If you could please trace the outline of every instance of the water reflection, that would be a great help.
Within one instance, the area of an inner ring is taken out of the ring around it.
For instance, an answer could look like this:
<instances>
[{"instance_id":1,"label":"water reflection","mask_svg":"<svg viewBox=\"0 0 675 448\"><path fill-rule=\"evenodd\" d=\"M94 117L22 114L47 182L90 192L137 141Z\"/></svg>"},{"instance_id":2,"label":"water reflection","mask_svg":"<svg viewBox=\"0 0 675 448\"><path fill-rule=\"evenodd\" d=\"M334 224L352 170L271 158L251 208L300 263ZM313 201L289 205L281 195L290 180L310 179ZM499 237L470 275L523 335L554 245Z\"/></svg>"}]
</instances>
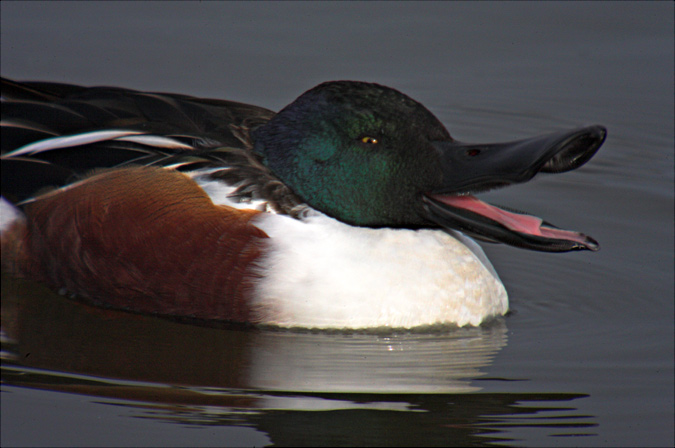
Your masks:
<instances>
[{"instance_id":1,"label":"water reflection","mask_svg":"<svg viewBox=\"0 0 675 448\"><path fill-rule=\"evenodd\" d=\"M2 293L3 358L2 377L5 390L20 387L72 393L94 397L97 402L131 409L133 417L198 426L248 426L266 434L274 444L339 445L471 445L511 441L510 430L516 428L546 429L562 436L592 435L587 431L596 425L593 416L581 415L572 402L585 394L476 393L493 358L506 343L506 326L503 318L478 329L432 328L416 332L320 332L265 329L215 328L183 324L157 318L95 308L55 295L39 285L3 276Z\"/></svg>"},{"instance_id":2,"label":"water reflection","mask_svg":"<svg viewBox=\"0 0 675 448\"><path fill-rule=\"evenodd\" d=\"M522 394L498 393L439 394L318 394L278 393L168 386L105 380L9 366L5 364L2 369L3 381L11 385L75 393L94 396L101 405L121 406L131 411L132 417L203 428L222 426L240 426L251 427L264 434L275 445L310 446L380 445L405 446L484 446L496 442L517 444L524 431L545 431L549 436L574 437L574 444L579 444L579 437L595 436L595 416L580 413L574 402L587 395L567 393Z\"/></svg>"},{"instance_id":3,"label":"water reflection","mask_svg":"<svg viewBox=\"0 0 675 448\"><path fill-rule=\"evenodd\" d=\"M36 284L9 278L3 278L2 324L5 334L15 344L10 358L26 367L128 380L176 385L299 392L446 393L478 391L472 380L484 374L483 370L506 343L506 328L503 318L480 328L459 329L450 327L430 328L423 331L318 332L269 329L213 328L183 324L163 319L95 308L58 296Z\"/></svg>"}]
</instances>

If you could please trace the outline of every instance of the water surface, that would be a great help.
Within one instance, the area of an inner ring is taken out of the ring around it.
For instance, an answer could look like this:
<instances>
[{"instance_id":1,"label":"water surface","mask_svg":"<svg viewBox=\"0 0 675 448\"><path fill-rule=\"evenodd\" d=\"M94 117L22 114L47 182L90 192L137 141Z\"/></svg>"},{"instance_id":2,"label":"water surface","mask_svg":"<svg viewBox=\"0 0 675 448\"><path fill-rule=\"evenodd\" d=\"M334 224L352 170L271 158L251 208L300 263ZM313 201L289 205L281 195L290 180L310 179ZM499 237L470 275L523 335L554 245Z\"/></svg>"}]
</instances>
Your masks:
<instances>
[{"instance_id":1,"label":"water surface","mask_svg":"<svg viewBox=\"0 0 675 448\"><path fill-rule=\"evenodd\" d=\"M512 313L479 328L442 327L417 331L345 332L295 332L270 329L210 328L91 308L52 293L38 285L2 277L2 445L10 445L459 445L563 446L568 445L673 446L673 3L529 3L222 3L2 2L2 75L15 78L117 86L231 99L279 110L308 88L325 80L352 79L377 82L398 88L429 107L457 139L480 142L516 139L560 129L598 123L610 129L608 139L595 158L580 170L483 195L489 201L534 213L561 227L581 230L601 242L599 253L540 254L492 244L484 247L509 291Z\"/></svg>"}]
</instances>

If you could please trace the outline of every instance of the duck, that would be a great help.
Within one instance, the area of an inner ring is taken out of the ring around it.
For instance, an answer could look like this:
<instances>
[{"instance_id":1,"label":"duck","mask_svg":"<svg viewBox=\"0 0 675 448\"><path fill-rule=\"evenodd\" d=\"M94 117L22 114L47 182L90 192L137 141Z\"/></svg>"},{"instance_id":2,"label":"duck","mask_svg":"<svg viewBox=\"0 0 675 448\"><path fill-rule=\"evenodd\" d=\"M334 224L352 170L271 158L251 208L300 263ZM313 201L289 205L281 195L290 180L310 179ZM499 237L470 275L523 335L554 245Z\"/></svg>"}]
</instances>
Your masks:
<instances>
[{"instance_id":1,"label":"duck","mask_svg":"<svg viewBox=\"0 0 675 448\"><path fill-rule=\"evenodd\" d=\"M307 91L277 113L261 107L232 101L110 87L88 87L52 82L19 82L2 78L2 272L47 284L50 289L94 305L169 318L318 329L407 328L434 325L475 326L508 313L508 292L477 240L543 252L598 251L598 242L581 232L561 229L536 216L489 204L474 196L478 193L528 181L540 173L561 173L576 169L590 160L604 142L607 132L603 126L591 125L503 143L471 144L455 140L436 116L421 103L395 89L366 81L327 81Z\"/></svg>"}]
</instances>

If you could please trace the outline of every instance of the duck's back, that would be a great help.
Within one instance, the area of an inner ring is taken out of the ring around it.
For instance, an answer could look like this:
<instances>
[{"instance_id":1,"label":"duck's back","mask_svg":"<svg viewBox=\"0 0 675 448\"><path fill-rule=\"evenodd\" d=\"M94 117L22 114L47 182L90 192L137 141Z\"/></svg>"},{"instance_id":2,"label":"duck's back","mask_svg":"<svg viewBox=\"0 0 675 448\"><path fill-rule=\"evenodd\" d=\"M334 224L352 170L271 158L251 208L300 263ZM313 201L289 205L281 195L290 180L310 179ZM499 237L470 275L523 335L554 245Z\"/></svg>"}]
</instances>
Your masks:
<instances>
[{"instance_id":1,"label":"duck's back","mask_svg":"<svg viewBox=\"0 0 675 448\"><path fill-rule=\"evenodd\" d=\"M250 131L265 123L274 116L274 112L263 108L231 101L204 99L178 94L150 93L111 87L85 87L67 84L36 82L20 83L2 78L2 155L14 153L14 157L2 159L2 195L17 201L31 196L43 187L65 185L93 168L110 167L130 164L151 165L189 164L191 169L199 168L196 164L222 166L217 148L232 148L249 149L251 144Z\"/></svg>"}]
</instances>

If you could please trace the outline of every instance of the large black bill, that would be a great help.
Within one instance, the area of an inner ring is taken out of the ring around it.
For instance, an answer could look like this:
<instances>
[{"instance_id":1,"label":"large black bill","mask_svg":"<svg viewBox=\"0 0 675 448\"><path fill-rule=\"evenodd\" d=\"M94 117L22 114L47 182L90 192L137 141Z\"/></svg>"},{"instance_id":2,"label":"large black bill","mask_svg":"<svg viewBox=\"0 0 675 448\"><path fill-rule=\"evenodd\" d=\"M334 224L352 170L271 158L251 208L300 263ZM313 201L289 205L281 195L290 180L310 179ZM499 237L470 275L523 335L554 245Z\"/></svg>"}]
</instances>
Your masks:
<instances>
[{"instance_id":1,"label":"large black bill","mask_svg":"<svg viewBox=\"0 0 675 448\"><path fill-rule=\"evenodd\" d=\"M559 173L578 168L589 160L601 146L606 136L606 129L601 126L592 126L584 128L551 134L509 143L470 145L454 142L436 142L435 146L441 154L444 177L443 185L423 195L423 204L427 218L446 228L458 230L485 241L504 243L523 248L542 251L559 252L574 250L598 250L599 246L595 240L581 233L560 229L536 217L499 208L476 199L470 193L528 181L539 172Z\"/></svg>"},{"instance_id":2,"label":"large black bill","mask_svg":"<svg viewBox=\"0 0 675 448\"><path fill-rule=\"evenodd\" d=\"M526 182L539 172L560 173L578 168L591 159L604 141L607 132L604 127L596 125L569 131L564 131L512 142L491 144L465 144L458 142L435 142L434 146L439 150L443 167L444 179L443 186L433 193L471 193L516 183Z\"/></svg>"}]
</instances>

